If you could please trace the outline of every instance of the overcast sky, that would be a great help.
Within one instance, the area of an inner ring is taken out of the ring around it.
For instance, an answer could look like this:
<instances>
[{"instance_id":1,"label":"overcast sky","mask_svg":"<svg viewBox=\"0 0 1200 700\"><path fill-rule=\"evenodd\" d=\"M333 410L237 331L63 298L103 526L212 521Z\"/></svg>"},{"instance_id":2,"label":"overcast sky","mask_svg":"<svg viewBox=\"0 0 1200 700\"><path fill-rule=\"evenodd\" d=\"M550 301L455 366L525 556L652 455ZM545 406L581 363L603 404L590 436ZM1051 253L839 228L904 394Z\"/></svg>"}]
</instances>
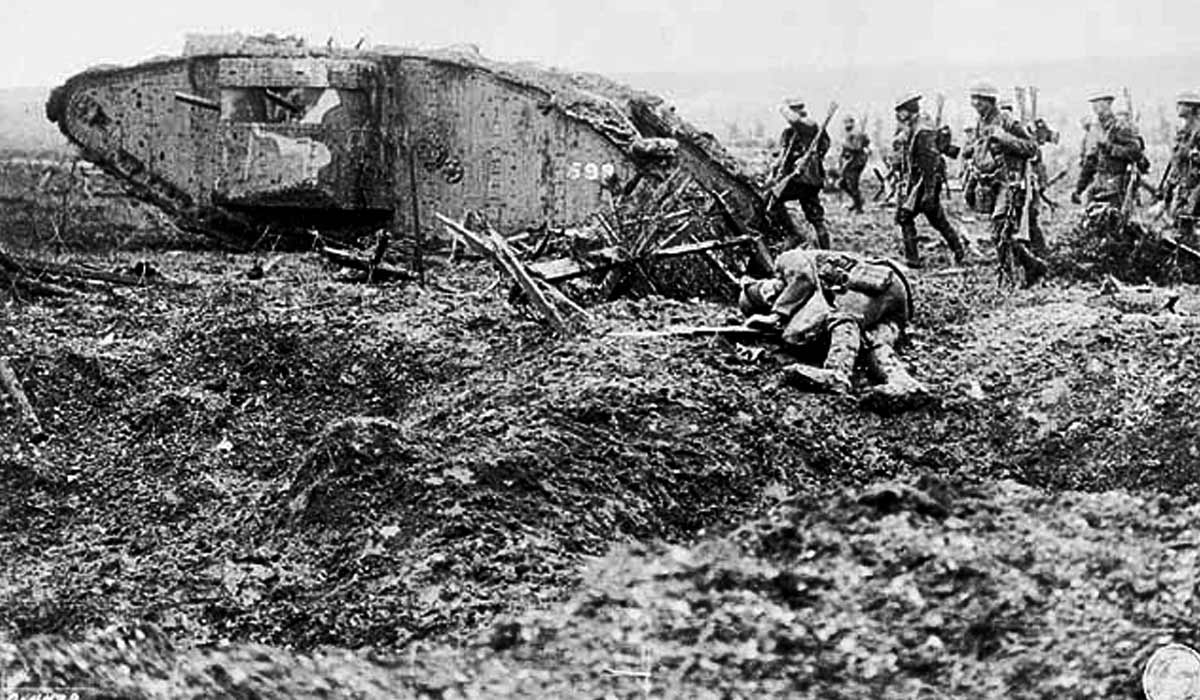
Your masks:
<instances>
[{"instance_id":1,"label":"overcast sky","mask_svg":"<svg viewBox=\"0 0 1200 700\"><path fill-rule=\"evenodd\" d=\"M99 63L130 63L156 55L180 53L186 32L293 33L322 44L330 37L349 46L365 35L367 43L431 47L474 42L489 58L528 59L555 66L604 72L762 70L774 67L854 65L943 60L952 63L1012 63L1088 56L1200 55L1200 0L964 0L923 3L895 0L583 0L426 0L73 0L0 0L0 87L56 84L87 66Z\"/></svg>"}]
</instances>

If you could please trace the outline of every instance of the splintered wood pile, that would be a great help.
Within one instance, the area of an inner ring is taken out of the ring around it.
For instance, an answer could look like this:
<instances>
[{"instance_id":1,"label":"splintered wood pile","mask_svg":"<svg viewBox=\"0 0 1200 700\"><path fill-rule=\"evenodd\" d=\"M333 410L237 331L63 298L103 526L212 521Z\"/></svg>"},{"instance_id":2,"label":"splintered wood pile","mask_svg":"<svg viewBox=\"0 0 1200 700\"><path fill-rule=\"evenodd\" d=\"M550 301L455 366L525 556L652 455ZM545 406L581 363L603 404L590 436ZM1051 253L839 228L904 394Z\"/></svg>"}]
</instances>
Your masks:
<instances>
[{"instance_id":1,"label":"splintered wood pile","mask_svg":"<svg viewBox=\"0 0 1200 700\"><path fill-rule=\"evenodd\" d=\"M609 210L595 214L592 227L583 231L564 231L558 246L543 246L559 255L547 260L544 250L530 266L531 273L552 283L590 277L598 283L594 296L605 299L650 293L685 298L722 295L736 289L740 275L757 264L769 269L768 255L755 234L739 224L719 193L707 189L682 170L659 182L643 179L610 197Z\"/></svg>"},{"instance_id":2,"label":"splintered wood pile","mask_svg":"<svg viewBox=\"0 0 1200 700\"><path fill-rule=\"evenodd\" d=\"M520 295L561 333L586 324L588 318L580 303L651 294L681 298L728 296L736 293L743 273L765 274L770 270L770 256L759 235L738 223L720 193L712 191L680 170L672 175L656 182L642 177L620 191L610 193L607 211L596 212L588 228L555 230L548 227L504 239L479 216L469 213L462 223L437 213L453 241L460 242L491 262L515 282Z\"/></svg>"}]
</instances>

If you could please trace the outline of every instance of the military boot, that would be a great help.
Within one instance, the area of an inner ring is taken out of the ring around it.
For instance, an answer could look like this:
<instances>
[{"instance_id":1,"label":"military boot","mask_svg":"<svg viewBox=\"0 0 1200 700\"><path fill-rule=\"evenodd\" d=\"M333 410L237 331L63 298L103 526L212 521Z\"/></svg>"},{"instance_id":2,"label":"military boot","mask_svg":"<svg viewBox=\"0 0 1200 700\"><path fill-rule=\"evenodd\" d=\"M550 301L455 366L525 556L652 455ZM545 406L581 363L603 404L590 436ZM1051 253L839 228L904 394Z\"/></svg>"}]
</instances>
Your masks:
<instances>
[{"instance_id":1,"label":"military boot","mask_svg":"<svg viewBox=\"0 0 1200 700\"><path fill-rule=\"evenodd\" d=\"M960 233L950 225L949 224L940 232L943 238L951 252L956 265L960 265L965 261L967 253L965 244Z\"/></svg>"},{"instance_id":2,"label":"military boot","mask_svg":"<svg viewBox=\"0 0 1200 700\"><path fill-rule=\"evenodd\" d=\"M905 261L907 266L914 269L920 269L923 265L920 259L919 246L915 224L908 223L901 226L902 239L904 250Z\"/></svg>"},{"instance_id":3,"label":"military boot","mask_svg":"<svg viewBox=\"0 0 1200 700\"><path fill-rule=\"evenodd\" d=\"M923 406L931 400L931 395L927 387L909 373L895 352L894 345L899 336L899 329L893 324L885 322L868 334L866 353L866 360L870 374L880 383L870 389L862 399L862 407L883 415L891 415Z\"/></svg>"},{"instance_id":4,"label":"military boot","mask_svg":"<svg viewBox=\"0 0 1200 700\"><path fill-rule=\"evenodd\" d=\"M831 241L827 226L826 224L822 223L820 224L814 224L814 229L818 248L825 250L831 249Z\"/></svg>"},{"instance_id":5,"label":"military boot","mask_svg":"<svg viewBox=\"0 0 1200 700\"><path fill-rule=\"evenodd\" d=\"M1048 265L1030 251L1021 240L1013 243L1013 255L1024 271L1024 287L1031 287L1044 278L1048 272Z\"/></svg>"}]
</instances>

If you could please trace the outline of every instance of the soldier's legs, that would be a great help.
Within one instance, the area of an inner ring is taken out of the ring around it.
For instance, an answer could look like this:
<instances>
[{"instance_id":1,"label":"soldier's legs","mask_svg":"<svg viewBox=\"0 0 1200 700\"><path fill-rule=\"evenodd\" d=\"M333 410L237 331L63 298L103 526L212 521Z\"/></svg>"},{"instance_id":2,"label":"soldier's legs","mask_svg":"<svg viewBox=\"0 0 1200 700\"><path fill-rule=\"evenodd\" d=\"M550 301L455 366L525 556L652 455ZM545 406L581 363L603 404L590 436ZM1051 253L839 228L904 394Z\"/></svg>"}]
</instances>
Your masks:
<instances>
[{"instance_id":1,"label":"soldier's legs","mask_svg":"<svg viewBox=\"0 0 1200 700\"><path fill-rule=\"evenodd\" d=\"M828 314L827 329L830 335L830 346L823 365L819 368L797 363L784 368L784 377L791 383L807 389L841 394L850 391L852 375L862 343L862 330L863 313L872 303L872 298L860 292L848 291L838 297L836 310Z\"/></svg>"},{"instance_id":2,"label":"soldier's legs","mask_svg":"<svg viewBox=\"0 0 1200 700\"><path fill-rule=\"evenodd\" d=\"M977 180L973 177L969 177L964 185L963 194L964 200L970 210L976 210L977 204Z\"/></svg>"},{"instance_id":3,"label":"soldier's legs","mask_svg":"<svg viewBox=\"0 0 1200 700\"><path fill-rule=\"evenodd\" d=\"M915 220L916 214L899 207L896 213L895 220L901 231L903 248L906 264L911 267L921 267Z\"/></svg>"},{"instance_id":4,"label":"soldier's legs","mask_svg":"<svg viewBox=\"0 0 1200 700\"><path fill-rule=\"evenodd\" d=\"M1022 267L1024 274L1024 282L1025 286L1031 286L1045 277L1048 271L1048 264L1036 254L1025 241L1014 241L1014 253L1017 261Z\"/></svg>"},{"instance_id":5,"label":"soldier's legs","mask_svg":"<svg viewBox=\"0 0 1200 700\"><path fill-rule=\"evenodd\" d=\"M999 272L1002 280L1013 282L1016 278L1013 239L1015 231L1014 218L1011 214L1009 200L1014 194L1002 185L997 184L988 197L981 199L981 204L990 199L991 209L990 217L993 242L996 250Z\"/></svg>"},{"instance_id":6,"label":"soldier's legs","mask_svg":"<svg viewBox=\"0 0 1200 700\"><path fill-rule=\"evenodd\" d=\"M861 345L861 329L859 323L852 319L838 318L831 322L830 333L830 348L822 367L849 384Z\"/></svg>"},{"instance_id":7,"label":"soldier's legs","mask_svg":"<svg viewBox=\"0 0 1200 700\"><path fill-rule=\"evenodd\" d=\"M830 249L830 241L825 220L825 212L820 199L821 187L816 185L800 184L797 188L799 202L807 221L812 225L815 233L818 247L824 249Z\"/></svg>"},{"instance_id":8,"label":"soldier's legs","mask_svg":"<svg viewBox=\"0 0 1200 700\"><path fill-rule=\"evenodd\" d=\"M850 166L844 171L842 176L841 187L852 199L852 203L851 212L862 212L864 201L861 192L861 182L862 168Z\"/></svg>"},{"instance_id":9,"label":"soldier's legs","mask_svg":"<svg viewBox=\"0 0 1200 700\"><path fill-rule=\"evenodd\" d=\"M787 197L788 192L784 191L784 197L770 197L770 204L767 210L767 219L784 234L784 248L791 249L804 243L805 235L796 225L796 221L792 220L792 214L787 209L787 203L792 201L793 197Z\"/></svg>"},{"instance_id":10,"label":"soldier's legs","mask_svg":"<svg viewBox=\"0 0 1200 700\"><path fill-rule=\"evenodd\" d=\"M885 322L877 325L865 334L865 359L872 379L878 382L863 399L863 406L878 413L891 414L915 408L927 402L929 398L929 390L924 384L912 376L899 358L895 350L895 344L899 338L900 328L895 322Z\"/></svg>"},{"instance_id":11,"label":"soldier's legs","mask_svg":"<svg viewBox=\"0 0 1200 700\"><path fill-rule=\"evenodd\" d=\"M899 338L901 328L894 322L889 321L878 324L865 334L866 338L865 348L868 371L875 382L882 384L894 384L902 386L912 386L918 384L899 359L894 347Z\"/></svg>"},{"instance_id":12,"label":"soldier's legs","mask_svg":"<svg viewBox=\"0 0 1200 700\"><path fill-rule=\"evenodd\" d=\"M956 263L962 263L965 257L965 248L960 235L949 220L939 199L934 206L923 211L924 215L933 228L942 236L952 253Z\"/></svg>"},{"instance_id":13,"label":"soldier's legs","mask_svg":"<svg viewBox=\"0 0 1200 700\"><path fill-rule=\"evenodd\" d=\"M1044 256L1048 253L1048 248L1043 229L1040 225L1040 208L1036 203L1031 208L1029 226L1030 242L1033 253L1040 257Z\"/></svg>"},{"instance_id":14,"label":"soldier's legs","mask_svg":"<svg viewBox=\"0 0 1200 700\"><path fill-rule=\"evenodd\" d=\"M1010 281L1015 280L1015 270L1012 234L1005 216L1001 215L998 219L993 215L992 224L992 236L997 255L997 259L1000 275L1003 280Z\"/></svg>"}]
</instances>

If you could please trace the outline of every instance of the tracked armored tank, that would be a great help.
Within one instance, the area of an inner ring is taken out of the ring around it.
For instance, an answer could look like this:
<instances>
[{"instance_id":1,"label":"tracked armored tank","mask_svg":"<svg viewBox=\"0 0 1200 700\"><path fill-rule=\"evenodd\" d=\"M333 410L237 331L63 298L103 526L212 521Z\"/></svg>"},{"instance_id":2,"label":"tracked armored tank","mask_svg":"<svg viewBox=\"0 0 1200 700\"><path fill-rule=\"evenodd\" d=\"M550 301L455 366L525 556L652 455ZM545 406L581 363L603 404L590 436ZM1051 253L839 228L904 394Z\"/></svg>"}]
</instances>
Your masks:
<instances>
[{"instance_id":1,"label":"tracked armored tank","mask_svg":"<svg viewBox=\"0 0 1200 700\"><path fill-rule=\"evenodd\" d=\"M486 60L471 48L430 51L380 47L369 51L307 46L298 41L237 36L189 37L182 56L150 60L130 67L98 67L76 75L51 94L46 113L87 158L126 183L132 194L165 210L181 226L245 248L269 234L300 237L316 232L342 240L384 226L408 235L417 221L432 228L435 210L456 217L472 211L501 231L577 225L604 204L605 194L680 169L722 199L730 213L751 229L767 230L762 201L752 181L716 141L679 118L663 100L596 76Z\"/></svg>"}]
</instances>

